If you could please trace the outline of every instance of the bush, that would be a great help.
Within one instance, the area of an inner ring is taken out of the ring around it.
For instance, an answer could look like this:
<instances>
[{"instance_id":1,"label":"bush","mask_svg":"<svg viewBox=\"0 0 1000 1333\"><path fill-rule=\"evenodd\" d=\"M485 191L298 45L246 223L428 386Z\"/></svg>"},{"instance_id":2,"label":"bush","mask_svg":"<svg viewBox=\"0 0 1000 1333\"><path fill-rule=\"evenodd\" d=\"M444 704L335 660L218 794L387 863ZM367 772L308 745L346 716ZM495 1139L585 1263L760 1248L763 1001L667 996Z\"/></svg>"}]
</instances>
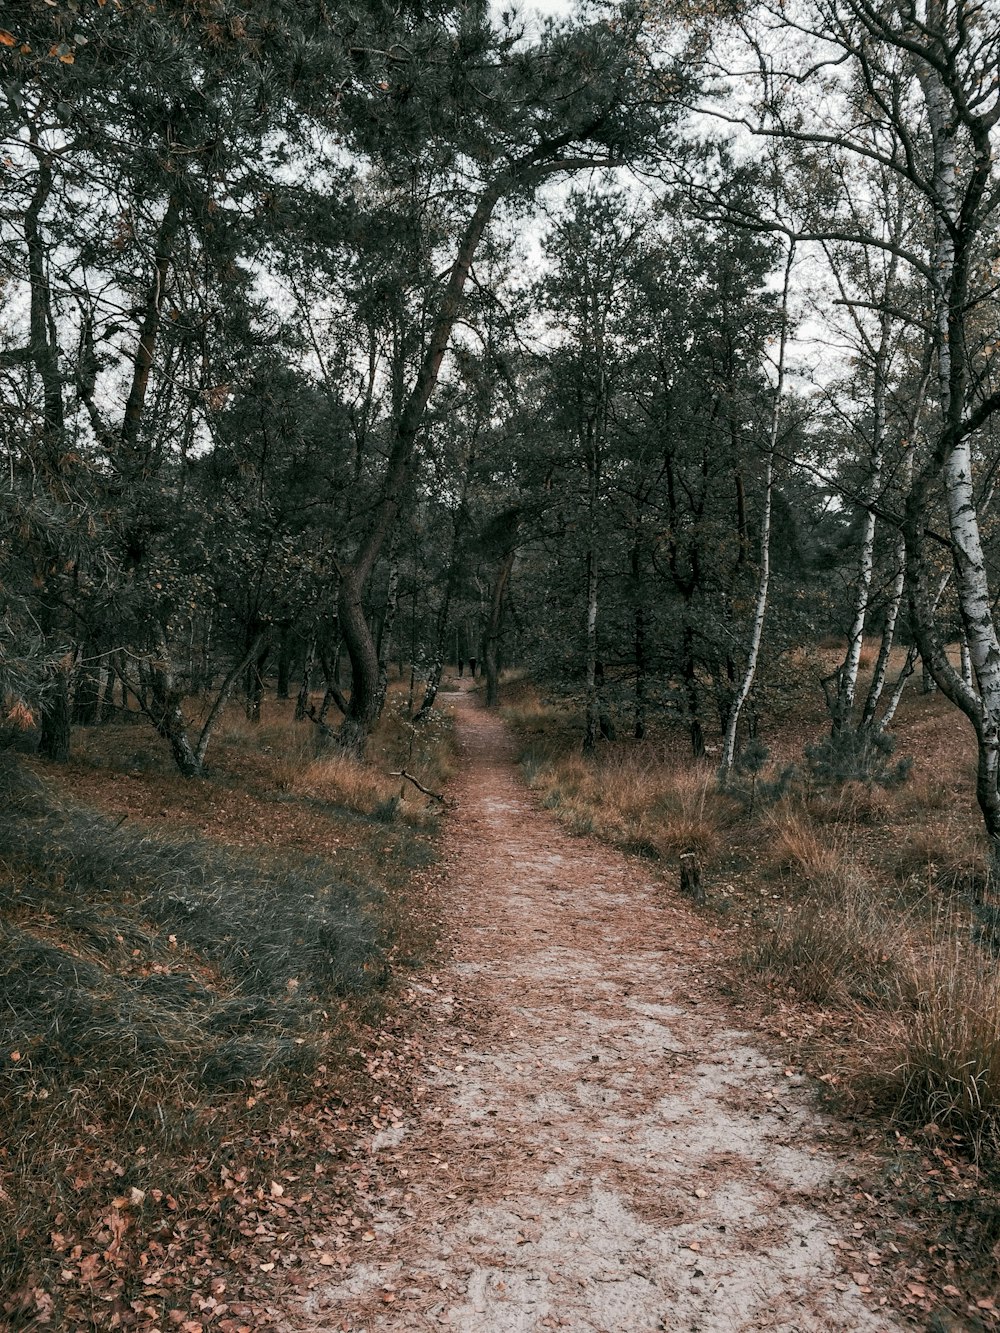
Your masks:
<instances>
[{"instance_id":1,"label":"bush","mask_svg":"<svg viewBox=\"0 0 1000 1333\"><path fill-rule=\"evenodd\" d=\"M839 787L850 781L892 789L901 785L909 778L913 760L907 756L894 764L890 762L895 749L895 739L889 734L845 727L805 750L809 778L817 786Z\"/></svg>"},{"instance_id":2,"label":"bush","mask_svg":"<svg viewBox=\"0 0 1000 1333\"><path fill-rule=\"evenodd\" d=\"M962 944L954 944L922 966L913 983L918 999L912 1012L905 1019L899 1048L890 1054L893 1071L889 1081L898 1115L906 1125L919 1129L931 1126L966 1137L977 1156L1000 1151L1000 976L990 961Z\"/></svg>"}]
</instances>

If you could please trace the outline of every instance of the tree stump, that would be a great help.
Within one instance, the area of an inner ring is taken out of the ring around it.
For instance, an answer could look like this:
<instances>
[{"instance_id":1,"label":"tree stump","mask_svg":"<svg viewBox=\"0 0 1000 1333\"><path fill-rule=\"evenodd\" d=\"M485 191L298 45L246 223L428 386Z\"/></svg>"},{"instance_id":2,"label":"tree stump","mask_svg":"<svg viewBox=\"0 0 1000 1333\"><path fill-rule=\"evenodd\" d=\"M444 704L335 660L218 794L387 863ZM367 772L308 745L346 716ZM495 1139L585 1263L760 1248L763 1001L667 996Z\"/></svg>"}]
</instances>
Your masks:
<instances>
[{"instance_id":1,"label":"tree stump","mask_svg":"<svg viewBox=\"0 0 1000 1333\"><path fill-rule=\"evenodd\" d=\"M701 881L701 869L696 854L692 852L681 854L680 861L680 888L682 893L692 898L697 905L706 905L706 896Z\"/></svg>"}]
</instances>

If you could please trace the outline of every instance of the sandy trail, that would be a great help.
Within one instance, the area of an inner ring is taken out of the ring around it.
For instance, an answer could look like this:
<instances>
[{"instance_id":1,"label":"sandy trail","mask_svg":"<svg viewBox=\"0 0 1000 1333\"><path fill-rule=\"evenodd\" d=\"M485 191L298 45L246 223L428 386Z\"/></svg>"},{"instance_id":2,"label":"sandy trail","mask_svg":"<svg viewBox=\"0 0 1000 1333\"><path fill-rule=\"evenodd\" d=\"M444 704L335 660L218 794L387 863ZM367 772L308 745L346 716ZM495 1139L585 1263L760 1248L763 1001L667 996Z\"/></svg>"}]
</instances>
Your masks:
<instances>
[{"instance_id":1,"label":"sandy trail","mask_svg":"<svg viewBox=\"0 0 1000 1333\"><path fill-rule=\"evenodd\" d=\"M838 1279L837 1224L821 1206L837 1167L822 1145L824 1126L804 1090L708 1001L698 972L711 952L710 925L645 876L641 863L587 840L570 837L533 801L515 770L504 724L460 695L456 707L464 762L445 846L447 911L455 926L452 962L414 984L430 1014L422 1108L410 1121L372 1137L370 1159L383 1167L382 1203L369 1241L341 1281L315 1289L289 1330L416 1330L449 1328L467 1333L505 1333L564 1327L586 1333L648 1333L654 1330L889 1330L899 1326L851 1283Z\"/></svg>"}]
</instances>

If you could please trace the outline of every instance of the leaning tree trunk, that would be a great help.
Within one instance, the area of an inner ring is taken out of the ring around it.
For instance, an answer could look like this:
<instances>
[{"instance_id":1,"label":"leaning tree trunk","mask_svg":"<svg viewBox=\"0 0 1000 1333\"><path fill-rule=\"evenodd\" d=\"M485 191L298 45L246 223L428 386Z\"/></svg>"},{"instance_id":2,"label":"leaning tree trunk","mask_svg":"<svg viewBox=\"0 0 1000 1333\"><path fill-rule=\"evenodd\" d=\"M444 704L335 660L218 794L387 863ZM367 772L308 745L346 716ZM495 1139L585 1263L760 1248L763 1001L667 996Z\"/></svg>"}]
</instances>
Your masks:
<instances>
[{"instance_id":1,"label":"leaning tree trunk","mask_svg":"<svg viewBox=\"0 0 1000 1333\"><path fill-rule=\"evenodd\" d=\"M156 635L156 657L149 665L150 698L148 704L143 706L158 733L167 741L177 768L183 776L191 778L202 775L210 739L240 677L266 648L268 640L265 632L257 635L242 657L233 663L217 694L196 742L192 742L183 709L183 692L178 684L165 634L158 628Z\"/></svg>"},{"instance_id":2,"label":"leaning tree trunk","mask_svg":"<svg viewBox=\"0 0 1000 1333\"><path fill-rule=\"evenodd\" d=\"M437 385L444 356L462 306L464 291L481 237L498 203L514 181L500 176L485 189L463 235L432 325L430 337L413 387L399 415L390 448L380 499L374 509L370 526L351 564L343 566L338 610L352 669L352 686L348 713L341 727L340 740L345 749L361 753L378 719L382 703L378 654L363 603L365 589L384 544L394 527L410 480L416 442L429 403Z\"/></svg>"},{"instance_id":3,"label":"leaning tree trunk","mask_svg":"<svg viewBox=\"0 0 1000 1333\"><path fill-rule=\"evenodd\" d=\"M363 589L365 580L359 576L366 571L350 567L343 567L338 604L338 617L352 669L351 693L347 712L338 734L339 742L346 751L362 754L369 735L377 723L379 715L379 688L380 674L377 648L363 605Z\"/></svg>"},{"instance_id":4,"label":"leaning tree trunk","mask_svg":"<svg viewBox=\"0 0 1000 1333\"><path fill-rule=\"evenodd\" d=\"M430 333L413 387L399 414L390 443L380 495L371 512L370 524L351 562L343 565L339 607L344 637L352 668L352 689L349 710L340 730L341 743L349 750L361 751L378 718L380 709L378 656L363 605L364 593L382 549L395 526L411 479L416 443L439 379L443 360L462 309L465 289L481 239L499 202L513 189L533 188L548 175L595 165L595 159L566 156L565 148L576 136L564 135L531 149L485 186L462 235L439 302L430 324Z\"/></svg>"}]
</instances>

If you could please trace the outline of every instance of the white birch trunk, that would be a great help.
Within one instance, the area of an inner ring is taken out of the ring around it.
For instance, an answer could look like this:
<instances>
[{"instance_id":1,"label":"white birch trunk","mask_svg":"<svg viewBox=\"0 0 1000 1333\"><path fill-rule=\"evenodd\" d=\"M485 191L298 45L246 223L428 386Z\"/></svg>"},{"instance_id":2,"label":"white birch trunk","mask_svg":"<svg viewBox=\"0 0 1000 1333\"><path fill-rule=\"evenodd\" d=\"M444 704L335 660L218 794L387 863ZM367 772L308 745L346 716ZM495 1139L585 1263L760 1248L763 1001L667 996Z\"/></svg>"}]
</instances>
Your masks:
<instances>
[{"instance_id":1,"label":"white birch trunk","mask_svg":"<svg viewBox=\"0 0 1000 1333\"><path fill-rule=\"evenodd\" d=\"M784 274L781 303L781 320L776 382L770 422L768 449L765 465L765 483L760 538L760 559L757 595L744 673L730 708L724 735L720 763L720 780L724 782L731 771L735 758L738 727L742 710L752 687L757 667L767 609L770 577L770 546L773 488L774 456L777 443L785 376L785 359L788 331L788 305L790 281L796 246L792 240L789 245Z\"/></svg>"},{"instance_id":2,"label":"white birch trunk","mask_svg":"<svg viewBox=\"0 0 1000 1333\"><path fill-rule=\"evenodd\" d=\"M834 733L851 725L875 563L876 516L872 507L865 514L857 566L855 600L846 656L840 670L833 726ZM870 470L867 486L867 499L870 505L874 504L881 481L884 460L886 425L887 366L892 317L883 314L881 334L874 362L873 417Z\"/></svg>"},{"instance_id":3,"label":"white birch trunk","mask_svg":"<svg viewBox=\"0 0 1000 1333\"><path fill-rule=\"evenodd\" d=\"M949 532L952 543L957 595L974 677L980 687L978 697L939 650L930 663L939 683L972 721L977 735L977 797L992 845L994 862L1000 869L1000 645L996 629L974 489L972 443L970 434L957 429L964 417L966 403L956 400L955 385L964 384L963 363L952 358L965 356L964 329L966 293L957 260L956 243L960 221L956 135L948 91L938 70L924 64L919 72L934 148L936 309L935 314L940 395L944 430L954 431L944 460L943 477ZM929 4L929 16L946 31L941 0Z\"/></svg>"},{"instance_id":4,"label":"white birch trunk","mask_svg":"<svg viewBox=\"0 0 1000 1333\"><path fill-rule=\"evenodd\" d=\"M894 554L896 569L886 611L879 653L862 714L861 725L863 729L871 729L885 685L905 583L906 565L905 541L901 534L896 538Z\"/></svg>"},{"instance_id":5,"label":"white birch trunk","mask_svg":"<svg viewBox=\"0 0 1000 1333\"><path fill-rule=\"evenodd\" d=\"M914 643L908 650L907 657L897 679L885 711L873 729L878 734L882 734L889 726L897 710L908 680L913 673L919 653L917 647ZM931 607L931 616L935 612L942 596L951 579L951 571L947 571L940 579Z\"/></svg>"}]
</instances>

